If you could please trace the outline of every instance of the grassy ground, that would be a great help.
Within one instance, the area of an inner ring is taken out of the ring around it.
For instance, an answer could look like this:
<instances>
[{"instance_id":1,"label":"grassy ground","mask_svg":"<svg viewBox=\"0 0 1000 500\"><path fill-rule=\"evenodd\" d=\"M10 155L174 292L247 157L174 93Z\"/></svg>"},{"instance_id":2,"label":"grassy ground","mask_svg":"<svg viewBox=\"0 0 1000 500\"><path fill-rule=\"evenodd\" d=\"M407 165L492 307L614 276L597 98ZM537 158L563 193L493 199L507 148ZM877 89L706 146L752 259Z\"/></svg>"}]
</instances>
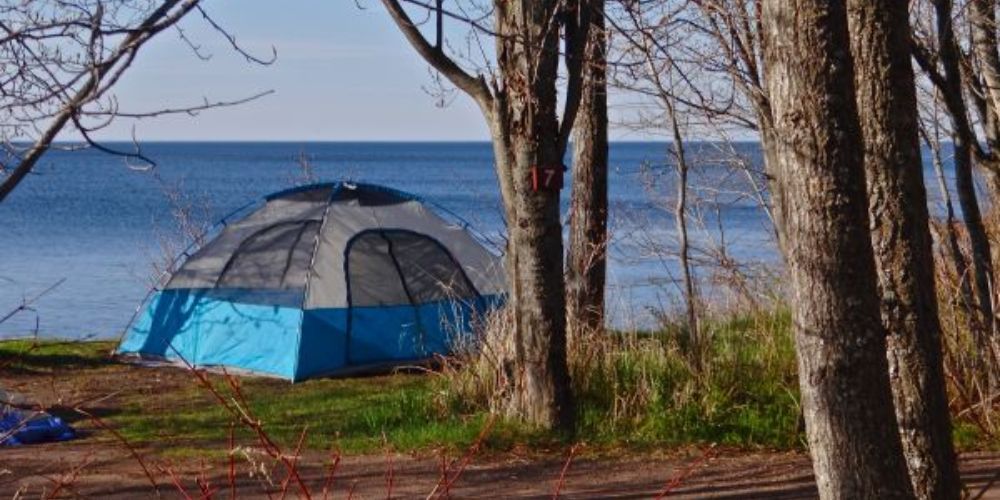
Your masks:
<instances>
[{"instance_id":1,"label":"grassy ground","mask_svg":"<svg viewBox=\"0 0 1000 500\"><path fill-rule=\"evenodd\" d=\"M135 445L161 447L176 455L201 454L208 450L226 450L232 417L218 401L193 375L183 369L138 367L115 362L107 356L113 346L108 342L60 343L45 342L35 345L26 341L0 342L0 373L8 389L56 407L55 412L88 428L93 425L73 412L70 407L83 400L82 408L95 414ZM294 446L305 430L304 446L311 449L339 448L346 453L362 453L381 450L389 443L393 449L403 451L437 447L462 448L473 442L487 421L484 414L461 415L444 412L436 403L436 382L433 375L400 374L359 378L312 380L296 384L273 379L252 377L239 379L241 392L256 419L261 420L268 435L286 447ZM501 450L537 438L502 424L494 426L485 445ZM223 377L211 374L208 378L224 398L231 401L235 395ZM249 430L238 426L236 439L241 442L253 441ZM59 394L46 394L54 386Z\"/></svg>"},{"instance_id":2,"label":"grassy ground","mask_svg":"<svg viewBox=\"0 0 1000 500\"><path fill-rule=\"evenodd\" d=\"M713 443L744 449L802 449L803 431L799 412L795 362L787 313L781 311L704 323L703 328L710 341L699 363L692 359L683 327L670 327L656 333L622 334L596 344L587 353L577 353L571 367L578 404L577 435L569 438L534 432L503 422L495 422L483 444L488 449L500 451L518 448L537 450L560 446L568 440L587 442L589 450L639 450ZM388 447L400 451L446 448L453 451L469 447L487 424L488 396L466 378L473 371L468 367L452 372L386 375L360 378L312 380L296 384L268 378L239 378L239 391L246 398L253 418L261 421L268 434L286 448L294 446L302 436L305 449L338 449L351 454L377 452ZM161 448L166 454L202 456L226 449L233 418L195 376L183 369L141 367L118 363L107 357L113 346L107 342L54 342L0 341L0 387L23 394L86 429L98 430L92 419L84 419L71 408L79 405L138 446ZM983 446L974 430L959 424L955 438L963 448ZM224 377L213 375L207 377L225 401L238 399ZM254 442L249 429L237 425L237 442Z\"/></svg>"}]
</instances>

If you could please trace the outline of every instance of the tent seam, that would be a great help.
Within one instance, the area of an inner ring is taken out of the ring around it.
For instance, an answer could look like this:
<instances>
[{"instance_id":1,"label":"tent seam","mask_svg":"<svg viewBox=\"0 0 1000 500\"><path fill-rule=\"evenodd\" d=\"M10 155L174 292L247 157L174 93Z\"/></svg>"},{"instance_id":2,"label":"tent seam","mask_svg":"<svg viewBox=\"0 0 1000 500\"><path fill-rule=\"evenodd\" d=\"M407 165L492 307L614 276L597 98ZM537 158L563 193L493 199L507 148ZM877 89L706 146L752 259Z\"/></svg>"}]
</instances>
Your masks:
<instances>
[{"instance_id":1,"label":"tent seam","mask_svg":"<svg viewBox=\"0 0 1000 500\"><path fill-rule=\"evenodd\" d=\"M306 313L306 308L309 298L310 286L315 270L316 257L326 223L328 219L329 211L335 197L342 187L342 183L336 182L331 184L331 192L327 200L314 241L308 271L306 274L303 292L302 303L300 307L300 325L295 349L296 355L294 362L292 378L293 382L297 380L298 372L300 363L302 338L304 334L304 321Z\"/></svg>"}]
</instances>

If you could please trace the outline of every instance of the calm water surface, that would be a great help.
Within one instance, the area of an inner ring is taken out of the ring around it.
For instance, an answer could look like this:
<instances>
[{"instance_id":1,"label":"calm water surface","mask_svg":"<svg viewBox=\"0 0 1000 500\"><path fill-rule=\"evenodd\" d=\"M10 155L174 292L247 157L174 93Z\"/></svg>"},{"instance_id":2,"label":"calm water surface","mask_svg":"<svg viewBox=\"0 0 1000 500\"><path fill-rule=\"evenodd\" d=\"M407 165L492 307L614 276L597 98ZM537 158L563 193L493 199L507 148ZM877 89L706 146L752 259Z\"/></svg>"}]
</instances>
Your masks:
<instances>
[{"instance_id":1,"label":"calm water surface","mask_svg":"<svg viewBox=\"0 0 1000 500\"><path fill-rule=\"evenodd\" d=\"M294 184L299 176L297 158L305 154L321 180L349 179L382 184L413 193L446 208L471 222L480 231L495 238L504 232L490 146L486 143L157 143L144 145L143 152L159 163L155 173L132 170L120 159L91 150L55 151L45 156L38 168L0 208L0 316L52 284L64 279L61 285L34 304L34 309L0 325L0 338L28 335L37 327L41 336L77 338L116 338L148 290L153 263L160 257L159 241L177 235L168 193L179 193L204 212L202 217L214 220L249 201ZM612 145L610 191L613 241L608 296L613 309L611 321L618 326L650 326L650 311L669 307L676 294L674 262L650 251L650 243L670 245L674 237L673 217L665 208L674 194L672 173L662 167L668 146L658 143L621 143ZM769 220L755 200L740 193L748 188L745 177L716 166L700 166L694 181L700 198L709 198L695 207L708 228L693 235L701 243L720 238L718 227L725 228L725 239L733 256L744 261L777 262ZM756 145L746 144L739 147L752 161L760 161Z\"/></svg>"}]
</instances>

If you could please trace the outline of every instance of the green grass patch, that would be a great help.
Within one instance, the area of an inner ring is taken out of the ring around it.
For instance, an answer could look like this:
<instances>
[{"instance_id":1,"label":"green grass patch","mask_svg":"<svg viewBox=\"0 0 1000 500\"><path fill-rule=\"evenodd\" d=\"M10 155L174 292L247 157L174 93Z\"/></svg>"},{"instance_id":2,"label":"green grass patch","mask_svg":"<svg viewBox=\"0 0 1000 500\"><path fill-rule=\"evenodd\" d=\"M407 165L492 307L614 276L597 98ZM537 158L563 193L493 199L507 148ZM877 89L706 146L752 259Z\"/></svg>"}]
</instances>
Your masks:
<instances>
[{"instance_id":1,"label":"green grass patch","mask_svg":"<svg viewBox=\"0 0 1000 500\"><path fill-rule=\"evenodd\" d=\"M714 443L743 448L794 449L802 446L804 437L800 417L796 366L790 316L784 309L704 321L700 328L705 342L699 364L693 354L684 325L668 325L659 331L613 332L577 345L570 357L570 368L577 406L577 426L574 440L587 442L598 449L657 449L682 445ZM436 381L438 389L455 411L469 413L486 411L490 403L493 367L486 361L473 359Z\"/></svg>"},{"instance_id":2,"label":"green grass patch","mask_svg":"<svg viewBox=\"0 0 1000 500\"><path fill-rule=\"evenodd\" d=\"M738 318L703 325L710 344L702 370L695 370L682 345L686 336L679 326L655 332L609 334L586 362L574 362L572 368L578 403L578 426L573 441L586 441L598 449L638 449L701 443L717 443L741 447L793 448L801 443L794 364L786 312ZM396 450L463 449L472 444L488 421L488 402L458 389L452 375L399 374L357 378L311 380L295 384L268 378L241 378L240 391L269 436L286 448L294 447L305 431L304 446L311 449L339 448L346 453L366 453L383 449L387 444ZM144 368L116 363L107 357L114 344L106 342L48 342L13 341L0 343L0 364L20 376L46 375L75 380L78 387L95 377L93 392L119 390L104 418L134 444L157 447L174 456L199 455L225 448L234 416L190 374L174 368ZM568 438L535 431L504 421L497 421L484 444L488 449L549 448ZM237 399L222 376L208 376L227 402ZM240 444L252 444L255 438L245 426L237 425L235 433Z\"/></svg>"},{"instance_id":3,"label":"green grass patch","mask_svg":"<svg viewBox=\"0 0 1000 500\"><path fill-rule=\"evenodd\" d=\"M310 380L295 384L275 379L252 377L239 378L239 398L222 376L209 374L208 379L228 404L245 397L253 417L261 422L269 437L287 449L294 448L303 434L306 449L339 449L348 454L379 451L388 446L395 450L406 451L440 448L456 451L473 444L489 417L484 413L460 414L441 406L433 374L395 374L369 377ZM109 357L114 342L62 342L17 340L0 342L0 373L16 376L20 385L38 383L46 389L52 380L83 398L81 390L94 397L115 393L112 399L100 401L102 420L112 426L133 444L158 448L171 457L197 456L202 458L225 452L234 415L190 373L178 368L148 368L119 363ZM495 425L484 445L491 449L504 449L534 441L537 436L502 421ZM258 439L247 425L237 425L234 432L239 444L254 445ZM98 430L85 419L79 419L79 425Z\"/></svg>"},{"instance_id":4,"label":"green grass patch","mask_svg":"<svg viewBox=\"0 0 1000 500\"><path fill-rule=\"evenodd\" d=\"M794 349L791 336L789 315L784 310L703 322L701 330L706 343L699 363L687 344L688 334L682 326L670 326L660 331L633 335L623 334L620 340L599 355L574 367L580 412L580 434L598 442L655 447L697 443L715 443L738 447L787 449L799 447L802 443Z\"/></svg>"},{"instance_id":5,"label":"green grass patch","mask_svg":"<svg viewBox=\"0 0 1000 500\"><path fill-rule=\"evenodd\" d=\"M240 391L249 404L252 416L263 423L263 428L270 437L287 448L295 446L301 436L305 447L315 449L337 448L346 453L362 453L383 449L387 444L397 450L414 450L435 447L457 448L472 442L485 421L481 416L464 417L441 414L435 408L429 377L417 375L390 375L366 378L313 380L297 384L265 379L243 379ZM126 406L126 411L112 419L129 440L148 444L165 443L181 449L201 443L225 443L234 417L206 388L193 385L188 388L160 396L153 409L148 401L133 397ZM239 442L252 444L256 438L248 427L240 425L236 427ZM211 377L228 402L237 399L219 377Z\"/></svg>"},{"instance_id":6,"label":"green grass patch","mask_svg":"<svg viewBox=\"0 0 1000 500\"><path fill-rule=\"evenodd\" d=\"M777 310L704 321L701 325L706 342L699 362L693 357L683 325L670 325L658 331L608 334L572 354L571 365L578 420L575 436L569 437L534 431L506 421L497 421L483 444L488 449L501 451L516 448L546 450L573 440L587 442L591 451L639 450L712 443L747 449L793 449L805 447L789 312ZM489 420L489 381L496 378L474 362L470 363L435 374L399 374L353 378L311 380L295 384L268 378L240 378L238 384L253 417L261 421L267 434L286 449L292 449L303 434L306 449L339 449L345 453L371 453L389 447L400 452L443 448L453 452L470 447ZM117 363L108 357L112 342L58 342L0 341L0 372L35 384L52 377L72 383L76 391L95 396L121 390L106 405L102 418L135 444L154 447L169 455L208 457L224 451L235 418L191 373L175 368L145 368ZM955 440L960 450L984 447L979 430L961 419L955 423ZM223 377L211 374L208 378L229 404L238 399ZM238 425L234 428L239 444L254 445L256 438L246 426Z\"/></svg>"},{"instance_id":7,"label":"green grass patch","mask_svg":"<svg viewBox=\"0 0 1000 500\"><path fill-rule=\"evenodd\" d=\"M83 342L71 341L36 341L29 339L0 341L0 372L16 375L23 374L49 374L64 370L84 370L102 368L109 365L108 357L116 343L104 341Z\"/></svg>"}]
</instances>

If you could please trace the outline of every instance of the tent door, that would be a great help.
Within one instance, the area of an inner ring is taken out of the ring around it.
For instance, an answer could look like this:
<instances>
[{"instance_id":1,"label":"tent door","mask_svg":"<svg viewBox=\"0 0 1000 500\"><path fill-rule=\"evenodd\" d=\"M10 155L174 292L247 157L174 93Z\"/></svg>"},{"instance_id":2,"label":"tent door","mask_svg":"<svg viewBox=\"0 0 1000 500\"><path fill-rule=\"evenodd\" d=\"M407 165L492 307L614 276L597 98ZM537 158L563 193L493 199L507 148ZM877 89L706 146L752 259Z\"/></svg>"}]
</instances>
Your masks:
<instances>
[{"instance_id":1,"label":"tent door","mask_svg":"<svg viewBox=\"0 0 1000 500\"><path fill-rule=\"evenodd\" d=\"M348 330L346 352L348 365L357 365L421 359L435 353L447 353L447 327L438 320L437 312L455 299L476 299L478 295L461 268L442 244L425 235L401 229L377 229L363 232L355 236L347 246L345 264L348 283Z\"/></svg>"}]
</instances>

